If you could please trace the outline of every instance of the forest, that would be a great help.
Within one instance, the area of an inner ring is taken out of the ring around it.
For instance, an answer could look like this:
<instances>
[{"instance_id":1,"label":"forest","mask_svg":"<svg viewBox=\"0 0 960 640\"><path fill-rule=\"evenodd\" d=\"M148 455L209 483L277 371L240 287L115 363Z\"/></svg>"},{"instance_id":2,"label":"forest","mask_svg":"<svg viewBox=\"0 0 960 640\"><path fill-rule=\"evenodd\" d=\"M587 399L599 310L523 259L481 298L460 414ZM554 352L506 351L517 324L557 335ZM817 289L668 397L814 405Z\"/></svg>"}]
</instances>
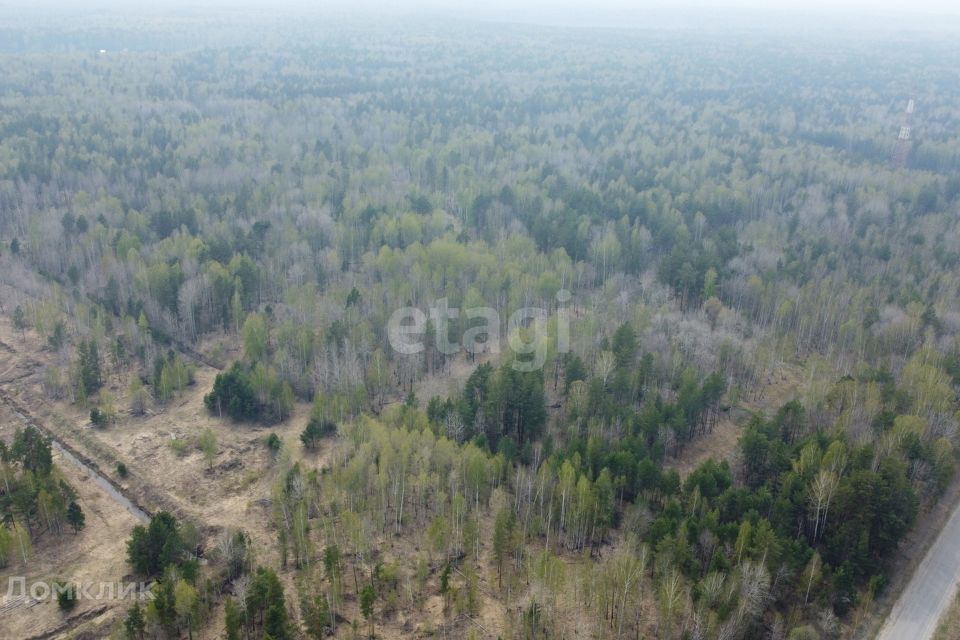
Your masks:
<instances>
[{"instance_id":1,"label":"forest","mask_svg":"<svg viewBox=\"0 0 960 640\"><path fill-rule=\"evenodd\" d=\"M115 602L81 619L87 600L50 612L51 624L94 624L98 638L622 638L861 638L888 592L905 539L956 483L960 374L960 45L949 37L904 38L894 50L881 35L729 33L545 27L431 20L348 22L192 18L174 21L4 27L0 74L0 400L29 410L37 425L0 432L0 585L84 533L86 505L52 462L51 437L78 451L149 514L112 552L131 578L153 582L151 600ZM396 350L388 327L397 308L426 309L442 298L453 308L494 308L499 320L483 329L467 316L425 324L422 351ZM542 347L544 365L529 372L508 342ZM542 319L516 325L507 318L526 307L544 310ZM439 348L466 335L478 338L479 350ZM90 572L59 570L58 580L90 579ZM897 137L907 120L913 131L906 147Z\"/></svg>"}]
</instances>

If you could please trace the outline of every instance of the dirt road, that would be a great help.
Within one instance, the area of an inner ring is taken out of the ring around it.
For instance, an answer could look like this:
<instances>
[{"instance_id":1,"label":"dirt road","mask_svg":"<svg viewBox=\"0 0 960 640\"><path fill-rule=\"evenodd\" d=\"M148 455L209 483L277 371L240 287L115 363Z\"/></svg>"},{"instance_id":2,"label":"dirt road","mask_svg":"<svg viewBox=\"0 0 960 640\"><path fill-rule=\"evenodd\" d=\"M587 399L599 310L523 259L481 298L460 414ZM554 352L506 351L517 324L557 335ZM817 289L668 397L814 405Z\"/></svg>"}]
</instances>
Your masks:
<instances>
[{"instance_id":1,"label":"dirt road","mask_svg":"<svg viewBox=\"0 0 960 640\"><path fill-rule=\"evenodd\" d=\"M951 603L960 577L960 505L953 512L924 558L918 566L906 587L893 607L890 613L876 640L929 640L935 632L938 622Z\"/></svg>"}]
</instances>

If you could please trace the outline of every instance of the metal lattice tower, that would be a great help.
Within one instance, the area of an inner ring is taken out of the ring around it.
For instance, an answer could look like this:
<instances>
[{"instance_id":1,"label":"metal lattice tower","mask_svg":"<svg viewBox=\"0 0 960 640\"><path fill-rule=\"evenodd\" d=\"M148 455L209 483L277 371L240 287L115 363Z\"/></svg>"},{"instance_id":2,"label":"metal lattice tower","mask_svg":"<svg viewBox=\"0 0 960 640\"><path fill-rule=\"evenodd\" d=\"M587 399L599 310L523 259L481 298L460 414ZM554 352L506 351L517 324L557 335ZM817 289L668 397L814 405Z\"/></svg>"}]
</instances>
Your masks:
<instances>
[{"instance_id":1,"label":"metal lattice tower","mask_svg":"<svg viewBox=\"0 0 960 640\"><path fill-rule=\"evenodd\" d=\"M903 169L906 164L906 160L911 146L912 118L915 107L915 100L910 97L902 117L900 130L893 157L893 164L896 169Z\"/></svg>"}]
</instances>

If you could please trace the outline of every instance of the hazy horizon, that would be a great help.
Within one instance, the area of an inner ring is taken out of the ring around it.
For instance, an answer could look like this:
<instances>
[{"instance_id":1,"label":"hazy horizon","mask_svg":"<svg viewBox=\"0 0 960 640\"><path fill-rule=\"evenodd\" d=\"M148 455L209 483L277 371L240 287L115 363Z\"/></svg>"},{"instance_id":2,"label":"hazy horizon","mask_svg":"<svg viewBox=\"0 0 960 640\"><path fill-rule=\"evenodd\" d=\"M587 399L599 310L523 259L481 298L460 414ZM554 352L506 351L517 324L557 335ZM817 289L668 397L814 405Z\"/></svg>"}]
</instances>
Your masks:
<instances>
[{"instance_id":1,"label":"hazy horizon","mask_svg":"<svg viewBox=\"0 0 960 640\"><path fill-rule=\"evenodd\" d=\"M773 6L760 0L693 0L677 3L660 0L641 0L637 2L610 0L591 2L572 0L553 2L546 0L524 0L517 2L497 0L480 5L466 0L335 0L317 3L300 0L209 0L200 7L188 0L161 0L146 7L132 4L129 0L9 0L0 2L0 11L32 9L42 11L57 10L84 11L119 10L137 13L152 13L172 10L198 12L225 10L270 10L322 12L328 11L439 12L454 13L468 16L487 15L508 16L536 12L546 15L562 13L623 14L639 14L650 12L657 14L686 13L699 10L707 13L744 12L760 14L776 14L793 13L841 16L860 15L943 16L960 17L960 4L946 0L920 0L913 2L898 0L840 0L833 2L826 0L785 0Z\"/></svg>"},{"instance_id":2,"label":"hazy horizon","mask_svg":"<svg viewBox=\"0 0 960 640\"><path fill-rule=\"evenodd\" d=\"M79 20L87 26L97 26L100 16L107 15L128 19L140 17L184 18L201 17L218 30L252 20L277 25L293 22L298 30L318 19L324 24L333 19L369 20L402 18L404 22L432 19L570 28L587 28L641 30L674 30L729 33L738 32L814 35L885 37L897 33L957 33L960 29L960 5L938 0L921 0L911 3L891 0L869 3L863 0L841 0L837 2L788 0L772 7L755 0L698 0L675 5L658 0L630 3L611 0L592 3L570 0L555 3L544 0L526 0L516 3L499 0L478 5L462 0L358 0L351 2L340 0L315 4L298 0L213 0L200 7L186 0L161 0L146 6L133 6L126 0L43 0L28 3L23 0L0 0L0 26L48 25Z\"/></svg>"}]
</instances>

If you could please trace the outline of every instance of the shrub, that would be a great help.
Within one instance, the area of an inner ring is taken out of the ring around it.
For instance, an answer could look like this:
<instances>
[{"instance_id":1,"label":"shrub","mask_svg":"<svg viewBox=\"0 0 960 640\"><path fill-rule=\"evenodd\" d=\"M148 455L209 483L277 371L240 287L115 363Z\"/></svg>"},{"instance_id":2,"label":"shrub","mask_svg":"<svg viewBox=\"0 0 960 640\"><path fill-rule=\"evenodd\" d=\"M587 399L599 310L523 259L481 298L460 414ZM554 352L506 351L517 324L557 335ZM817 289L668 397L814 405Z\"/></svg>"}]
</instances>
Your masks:
<instances>
[{"instance_id":1,"label":"shrub","mask_svg":"<svg viewBox=\"0 0 960 640\"><path fill-rule=\"evenodd\" d=\"M61 611L70 611L76 606L76 586L62 581L56 581L55 588L58 605Z\"/></svg>"},{"instance_id":2,"label":"shrub","mask_svg":"<svg viewBox=\"0 0 960 640\"><path fill-rule=\"evenodd\" d=\"M108 419L106 414L100 411L100 409L95 407L90 412L90 420L93 425L97 427L105 427L108 423Z\"/></svg>"},{"instance_id":3,"label":"shrub","mask_svg":"<svg viewBox=\"0 0 960 640\"><path fill-rule=\"evenodd\" d=\"M275 452L279 451L282 445L282 443L279 437L275 432L271 432L267 437L265 441L266 446L272 451Z\"/></svg>"},{"instance_id":4,"label":"shrub","mask_svg":"<svg viewBox=\"0 0 960 640\"><path fill-rule=\"evenodd\" d=\"M318 445L321 438L335 434L337 429L336 424L330 421L318 419L314 417L309 421L300 438L304 446L308 449L315 449Z\"/></svg>"},{"instance_id":5,"label":"shrub","mask_svg":"<svg viewBox=\"0 0 960 640\"><path fill-rule=\"evenodd\" d=\"M169 446L176 455L181 457L186 454L190 444L186 438L172 438L169 442Z\"/></svg>"}]
</instances>

